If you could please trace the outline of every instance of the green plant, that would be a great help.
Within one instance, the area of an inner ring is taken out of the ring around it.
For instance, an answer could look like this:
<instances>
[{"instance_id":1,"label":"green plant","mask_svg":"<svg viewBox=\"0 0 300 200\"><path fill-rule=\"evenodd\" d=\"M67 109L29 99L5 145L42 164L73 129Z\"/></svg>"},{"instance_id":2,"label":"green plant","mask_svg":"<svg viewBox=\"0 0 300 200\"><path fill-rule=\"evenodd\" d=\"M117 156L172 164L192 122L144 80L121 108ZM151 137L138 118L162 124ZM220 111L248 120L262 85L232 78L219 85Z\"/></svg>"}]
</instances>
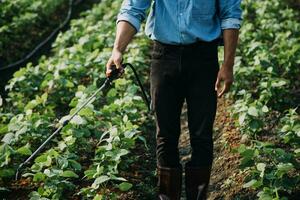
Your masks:
<instances>
[{"instance_id":1,"label":"green plant","mask_svg":"<svg viewBox=\"0 0 300 200\"><path fill-rule=\"evenodd\" d=\"M71 29L59 35L53 46L53 55L49 57L42 57L36 67L30 64L15 73L7 86L9 92L6 106L2 113L7 113L8 118L1 121L5 127L3 141L0 147L2 153L0 170L6 172L6 178L12 178L19 163L24 159L45 140L57 125L67 119L69 115L85 101L105 79L104 66L110 55L113 44L115 28L115 19L122 1L103 0L100 4L84 14L82 18L71 22ZM34 164L27 170L23 176L31 178L37 189L30 194L30 199L61 199L68 198L63 194L67 193L72 196L79 195L85 199L96 198L116 198L116 192L107 193L106 188L114 188L120 192L125 192L134 186L119 174L119 168L129 167L128 156L138 140L144 141L140 128L146 120L146 107L139 94L139 88L132 82L133 73L128 70L124 78L120 78L113 83L111 90L105 91L95 100L79 113L46 148L44 152L34 160ZM145 37L138 36L132 45L125 59L135 65L141 75L145 67L148 60L149 43ZM84 186L75 184L80 178ZM138 44L139 48L132 48Z\"/></svg>"},{"instance_id":2,"label":"green plant","mask_svg":"<svg viewBox=\"0 0 300 200\"><path fill-rule=\"evenodd\" d=\"M300 72L299 64L300 48L299 44L300 38L300 24L296 19L298 17L294 11L286 6L285 2L272 0L270 1L256 1L248 0L243 2L244 14L244 27L241 31L241 42L238 51L238 57L235 69L235 80L234 89L231 94L235 101L232 108L233 117L239 122L235 124L239 127L242 134L249 135L249 141L245 144L240 145L238 152L241 157L241 169L250 172L243 187L255 189L260 200L275 199L287 199L299 190L300 175L296 172L300 169L299 158L299 129L300 125L299 116L296 109L291 109L297 106L297 101L292 94L295 88L299 88L300 84L299 76Z\"/></svg>"}]
</instances>

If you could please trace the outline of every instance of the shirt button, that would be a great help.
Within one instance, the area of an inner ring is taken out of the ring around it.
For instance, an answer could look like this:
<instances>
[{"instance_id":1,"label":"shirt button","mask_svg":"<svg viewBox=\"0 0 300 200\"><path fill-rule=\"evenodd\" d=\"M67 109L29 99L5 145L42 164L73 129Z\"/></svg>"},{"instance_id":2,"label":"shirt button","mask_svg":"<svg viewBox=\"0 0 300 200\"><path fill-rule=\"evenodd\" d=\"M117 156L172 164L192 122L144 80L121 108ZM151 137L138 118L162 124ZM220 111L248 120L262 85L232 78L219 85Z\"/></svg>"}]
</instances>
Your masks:
<instances>
[{"instance_id":1,"label":"shirt button","mask_svg":"<svg viewBox=\"0 0 300 200\"><path fill-rule=\"evenodd\" d=\"M183 13L180 13L181 16Z\"/></svg>"}]
</instances>

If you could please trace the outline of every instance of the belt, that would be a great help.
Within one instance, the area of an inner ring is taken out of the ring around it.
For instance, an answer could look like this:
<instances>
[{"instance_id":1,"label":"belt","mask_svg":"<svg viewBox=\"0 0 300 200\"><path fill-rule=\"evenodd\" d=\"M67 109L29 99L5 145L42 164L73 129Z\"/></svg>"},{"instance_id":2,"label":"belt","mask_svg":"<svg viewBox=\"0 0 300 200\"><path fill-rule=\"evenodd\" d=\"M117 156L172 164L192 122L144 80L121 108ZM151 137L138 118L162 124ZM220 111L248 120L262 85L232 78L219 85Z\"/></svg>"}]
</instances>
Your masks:
<instances>
[{"instance_id":1,"label":"belt","mask_svg":"<svg viewBox=\"0 0 300 200\"><path fill-rule=\"evenodd\" d=\"M220 39L219 38L212 41L208 41L198 40L195 42L187 44L171 44L163 43L157 40L152 40L154 41L154 45L161 46L168 48L172 48L176 49L181 48L193 48L201 46L214 46L219 44L220 43Z\"/></svg>"}]
</instances>

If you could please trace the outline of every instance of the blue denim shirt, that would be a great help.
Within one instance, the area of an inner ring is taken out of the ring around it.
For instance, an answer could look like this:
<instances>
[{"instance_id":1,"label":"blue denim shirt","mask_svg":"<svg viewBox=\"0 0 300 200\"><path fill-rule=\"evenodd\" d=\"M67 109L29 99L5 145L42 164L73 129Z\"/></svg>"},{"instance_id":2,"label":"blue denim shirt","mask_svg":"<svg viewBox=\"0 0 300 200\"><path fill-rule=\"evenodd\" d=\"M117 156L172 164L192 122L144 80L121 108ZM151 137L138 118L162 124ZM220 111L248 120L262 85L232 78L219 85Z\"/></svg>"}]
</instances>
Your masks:
<instances>
[{"instance_id":1,"label":"blue denim shirt","mask_svg":"<svg viewBox=\"0 0 300 200\"><path fill-rule=\"evenodd\" d=\"M152 0L124 0L117 19L117 22L124 20L128 22L135 27L135 29L139 32L141 23L146 17L146 12L151 5L151 9L146 24L145 32L151 39L161 41L159 42L170 44L187 44L192 43L198 40L207 41L211 41L221 37L222 30L227 29L240 29L242 8L240 8L241 0Z\"/></svg>"}]
</instances>

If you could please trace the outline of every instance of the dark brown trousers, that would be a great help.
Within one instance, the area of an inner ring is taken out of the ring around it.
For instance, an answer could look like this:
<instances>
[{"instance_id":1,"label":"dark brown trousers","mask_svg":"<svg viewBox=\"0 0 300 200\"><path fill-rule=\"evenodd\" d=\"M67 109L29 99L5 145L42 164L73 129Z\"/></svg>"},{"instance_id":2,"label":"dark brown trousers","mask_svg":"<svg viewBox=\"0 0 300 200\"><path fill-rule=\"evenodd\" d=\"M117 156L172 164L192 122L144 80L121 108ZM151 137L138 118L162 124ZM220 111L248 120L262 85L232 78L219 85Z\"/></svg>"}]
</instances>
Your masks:
<instances>
[{"instance_id":1,"label":"dark brown trousers","mask_svg":"<svg viewBox=\"0 0 300 200\"><path fill-rule=\"evenodd\" d=\"M158 165L164 167L179 167L179 159L178 142L180 134L180 117L183 104L186 100L188 115L188 123L192 152L190 165L197 167L204 166L211 166L213 158L213 148L212 131L216 112L217 100L216 94L214 87L219 67L218 61L217 42L199 42L188 45L173 45L165 44L155 41L153 46L151 70L151 92L152 104L156 120L157 134L156 132L157 148L156 154Z\"/></svg>"}]
</instances>

